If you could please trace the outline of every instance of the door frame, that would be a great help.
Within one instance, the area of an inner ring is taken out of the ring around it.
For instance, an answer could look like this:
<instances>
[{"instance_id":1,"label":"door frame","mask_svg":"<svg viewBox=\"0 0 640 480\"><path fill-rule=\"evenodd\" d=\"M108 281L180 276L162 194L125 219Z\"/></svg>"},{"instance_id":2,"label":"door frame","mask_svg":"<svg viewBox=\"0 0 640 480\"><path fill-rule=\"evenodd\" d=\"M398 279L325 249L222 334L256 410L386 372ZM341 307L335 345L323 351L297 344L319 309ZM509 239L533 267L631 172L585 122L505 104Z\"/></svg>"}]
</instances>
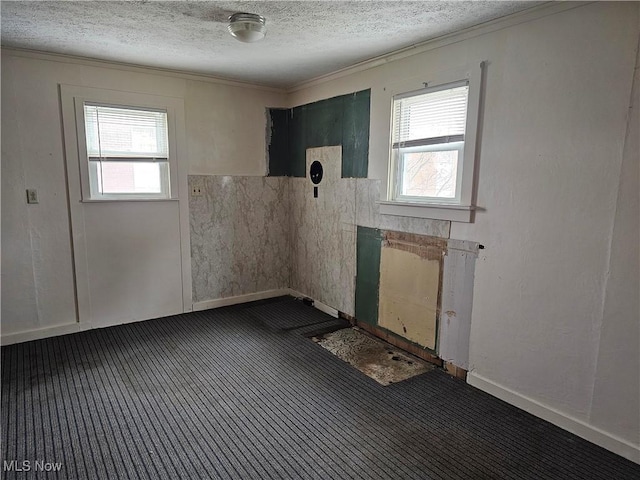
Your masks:
<instances>
[{"instance_id":1,"label":"door frame","mask_svg":"<svg viewBox=\"0 0 640 480\"><path fill-rule=\"evenodd\" d=\"M146 201L179 202L180 256L181 260L182 306L183 313L192 311L192 286L189 215L188 165L185 124L184 102L183 98L71 85L60 84L60 100L62 118L66 175L72 243L72 252L75 288L77 321L81 329L88 329L94 326L89 298L88 266L83 203L96 201L83 199L81 174L85 169L81 159L80 148L84 148L84 140L79 137L79 132L84 132L84 124L77 117L78 106L85 101L100 103L167 109L170 150L170 155L176 160L170 160L171 178L171 198L158 200L98 200L115 202Z\"/></svg>"}]
</instances>

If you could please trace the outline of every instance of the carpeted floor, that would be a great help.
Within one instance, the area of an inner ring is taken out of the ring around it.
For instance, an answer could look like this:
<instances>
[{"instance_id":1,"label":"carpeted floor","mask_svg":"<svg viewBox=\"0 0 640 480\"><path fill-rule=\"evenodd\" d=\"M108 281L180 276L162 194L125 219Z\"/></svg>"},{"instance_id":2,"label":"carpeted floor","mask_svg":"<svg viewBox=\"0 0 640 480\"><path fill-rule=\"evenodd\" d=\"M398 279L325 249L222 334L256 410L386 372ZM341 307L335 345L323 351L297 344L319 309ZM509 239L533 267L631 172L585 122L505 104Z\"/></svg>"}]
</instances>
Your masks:
<instances>
[{"instance_id":1,"label":"carpeted floor","mask_svg":"<svg viewBox=\"0 0 640 480\"><path fill-rule=\"evenodd\" d=\"M420 479L640 479L640 467L435 370L385 388L299 333L331 319L286 297L269 301L130 324L15 345L2 348L2 445L4 478L117 479ZM35 462L60 462L60 472L44 472L45 464ZM304 329L297 330L290 321L294 311ZM14 471L27 465L29 472ZM287 321L275 322L273 314Z\"/></svg>"}]
</instances>

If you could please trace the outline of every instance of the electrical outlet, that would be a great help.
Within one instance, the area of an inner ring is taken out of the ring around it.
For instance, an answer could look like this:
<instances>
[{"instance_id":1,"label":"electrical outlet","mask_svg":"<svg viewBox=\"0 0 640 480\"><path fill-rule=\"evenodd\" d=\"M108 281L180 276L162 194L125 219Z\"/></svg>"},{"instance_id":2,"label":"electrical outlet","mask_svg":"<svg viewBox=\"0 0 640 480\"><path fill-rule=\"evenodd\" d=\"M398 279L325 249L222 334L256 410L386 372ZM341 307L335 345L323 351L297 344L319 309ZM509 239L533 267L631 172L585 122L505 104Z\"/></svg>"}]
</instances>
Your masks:
<instances>
[{"instance_id":1,"label":"electrical outlet","mask_svg":"<svg viewBox=\"0 0 640 480\"><path fill-rule=\"evenodd\" d=\"M191 190L191 195L195 197L198 196L203 196L202 187L198 186L193 186Z\"/></svg>"},{"instance_id":2,"label":"electrical outlet","mask_svg":"<svg viewBox=\"0 0 640 480\"><path fill-rule=\"evenodd\" d=\"M26 190L27 198L27 203L30 204L37 204L39 203L38 198L38 194L36 189L28 189Z\"/></svg>"}]
</instances>

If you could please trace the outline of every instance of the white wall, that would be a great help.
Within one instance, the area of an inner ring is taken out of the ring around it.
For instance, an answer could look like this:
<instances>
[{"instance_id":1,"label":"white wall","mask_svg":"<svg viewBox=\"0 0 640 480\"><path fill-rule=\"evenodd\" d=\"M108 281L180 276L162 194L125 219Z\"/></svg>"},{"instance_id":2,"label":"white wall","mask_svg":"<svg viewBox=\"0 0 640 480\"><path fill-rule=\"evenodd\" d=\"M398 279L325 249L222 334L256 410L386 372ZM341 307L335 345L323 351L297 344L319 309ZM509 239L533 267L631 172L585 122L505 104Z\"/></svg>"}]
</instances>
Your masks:
<instances>
[{"instance_id":1,"label":"white wall","mask_svg":"<svg viewBox=\"0 0 640 480\"><path fill-rule=\"evenodd\" d=\"M371 87L372 91L369 177L385 179L388 154L391 91L401 84L426 82L433 73L484 60L488 62L477 204L482 208L473 224L452 223L451 238L478 242L486 246L476 263L470 348L471 382L640 462L640 428L636 415L640 390L632 383L639 378L638 302L628 299L626 291L638 293L638 262L629 262L628 251L637 253L638 205L626 199L637 198L638 148L632 149L621 177L622 154L639 31L639 3L596 3L585 5L553 5L546 11L554 14L468 38L467 33L424 52L347 75L343 73L291 93L292 106ZM622 350L615 343L627 335ZM628 169L632 179L621 182ZM613 303L618 296L626 301Z\"/></svg>"},{"instance_id":2,"label":"white wall","mask_svg":"<svg viewBox=\"0 0 640 480\"><path fill-rule=\"evenodd\" d=\"M600 340L597 353L593 397L590 419L593 424L607 431L626 432L621 436L638 440L640 419L640 290L640 142L640 50L636 66L630 117L619 179L619 188L609 254L609 262L602 322L598 327L600 331Z\"/></svg>"},{"instance_id":3,"label":"white wall","mask_svg":"<svg viewBox=\"0 0 640 480\"><path fill-rule=\"evenodd\" d=\"M433 44L440 47L300 89L285 98L280 93L209 82L140 69L126 69L62 61L54 57L26 57L2 50L2 334L67 323L75 314L69 226L57 85L61 83L181 97L185 100L190 173L260 175L265 172L265 106L297 105L368 88L372 89L369 177L382 179L387 173L390 91L406 83L426 81L431 73L487 59L486 101L479 168L478 204L484 209L472 224L453 223L450 237L485 244L476 265L472 317L470 371L475 384L620 453L640 461L640 428L634 414L640 393L633 381L639 379L638 294L638 243L637 124L632 124L623 163L623 152L638 37L639 3L553 4L547 12L564 11L486 33L479 30ZM41 204L26 206L24 189L38 188Z\"/></svg>"},{"instance_id":4,"label":"white wall","mask_svg":"<svg viewBox=\"0 0 640 480\"><path fill-rule=\"evenodd\" d=\"M265 145L265 107L284 105L284 96L278 92L209 81L203 78L165 74L139 68L123 68L95 62L81 62L56 56L27 54L3 48L2 53L2 331L4 335L67 324L76 320L71 242L58 85L67 84L184 98L188 157L178 161L189 162L189 174L225 174L262 175L266 172ZM26 205L25 188L38 189L40 204Z\"/></svg>"},{"instance_id":5,"label":"white wall","mask_svg":"<svg viewBox=\"0 0 640 480\"><path fill-rule=\"evenodd\" d=\"M275 91L215 84L199 81L187 81L185 87L185 104L187 128L187 143L189 152L190 174L197 175L230 175L263 176L267 174L266 129L266 107L282 107L285 102L285 95Z\"/></svg>"}]
</instances>

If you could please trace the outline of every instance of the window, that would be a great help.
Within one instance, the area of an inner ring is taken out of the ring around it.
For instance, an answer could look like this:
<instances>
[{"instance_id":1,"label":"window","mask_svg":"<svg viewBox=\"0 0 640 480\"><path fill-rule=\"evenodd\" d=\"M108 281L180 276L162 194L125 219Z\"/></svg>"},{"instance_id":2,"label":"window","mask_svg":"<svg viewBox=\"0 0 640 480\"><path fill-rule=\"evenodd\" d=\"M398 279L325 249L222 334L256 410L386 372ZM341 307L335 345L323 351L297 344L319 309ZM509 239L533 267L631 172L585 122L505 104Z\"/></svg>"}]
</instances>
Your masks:
<instances>
[{"instance_id":1,"label":"window","mask_svg":"<svg viewBox=\"0 0 640 480\"><path fill-rule=\"evenodd\" d=\"M425 202L459 203L461 195L462 162L464 155L466 120L469 88L468 81L444 85L394 97L393 113L392 158L396 169L395 173L394 198L401 201Z\"/></svg>"},{"instance_id":2,"label":"window","mask_svg":"<svg viewBox=\"0 0 640 480\"><path fill-rule=\"evenodd\" d=\"M90 199L141 199L170 198L169 161L167 114L166 110L158 110L98 104L84 102L84 121L88 167Z\"/></svg>"},{"instance_id":3,"label":"window","mask_svg":"<svg viewBox=\"0 0 640 480\"><path fill-rule=\"evenodd\" d=\"M423 83L418 77L413 77L390 89L388 100L391 107L390 150L386 185L380 205L380 214L437 219L465 222L473 221L473 191L476 149L476 133L480 110L480 97L483 62L476 67L470 66L434 73L429 82Z\"/></svg>"}]
</instances>

